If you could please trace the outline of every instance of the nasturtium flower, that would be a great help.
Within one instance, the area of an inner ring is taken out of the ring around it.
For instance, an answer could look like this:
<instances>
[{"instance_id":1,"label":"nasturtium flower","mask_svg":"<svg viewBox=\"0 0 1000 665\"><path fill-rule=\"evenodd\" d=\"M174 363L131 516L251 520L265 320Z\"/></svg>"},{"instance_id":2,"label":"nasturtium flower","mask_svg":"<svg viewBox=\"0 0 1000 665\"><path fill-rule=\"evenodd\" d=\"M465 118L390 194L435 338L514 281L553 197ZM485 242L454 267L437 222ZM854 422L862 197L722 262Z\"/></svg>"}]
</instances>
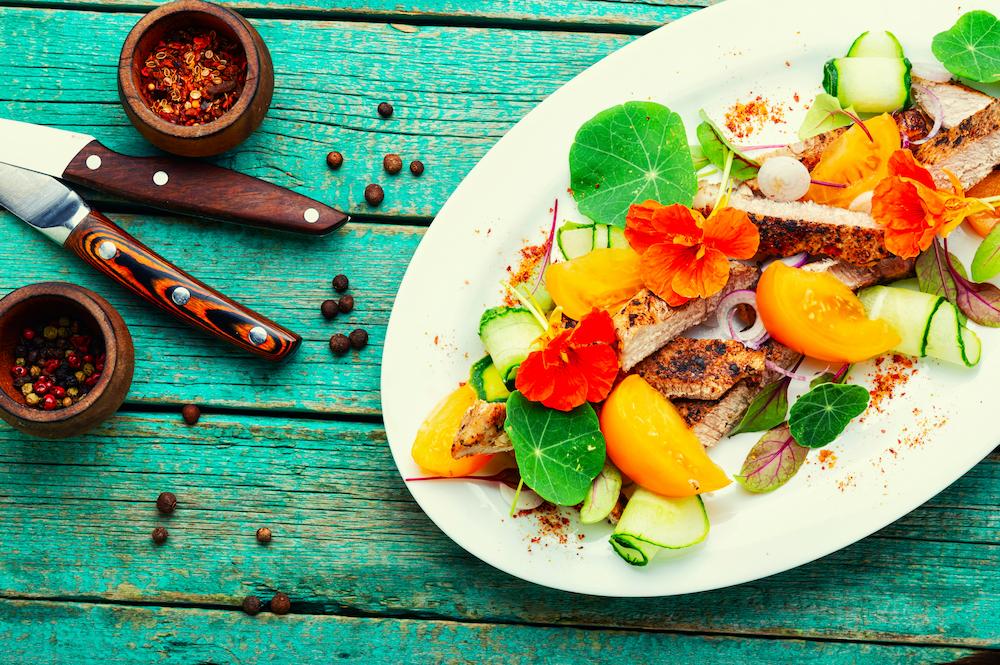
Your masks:
<instances>
[{"instance_id":1,"label":"nasturtium flower","mask_svg":"<svg viewBox=\"0 0 1000 665\"><path fill-rule=\"evenodd\" d=\"M625 236L632 248L641 255L640 264L642 277L646 286L673 307L695 298L705 298L719 292L728 281L730 270L729 259L748 259L756 254L760 239L758 230L745 212L724 206L717 208L706 218L699 212L678 204L664 206L652 200L630 207L626 220Z\"/></svg>"},{"instance_id":2,"label":"nasturtium flower","mask_svg":"<svg viewBox=\"0 0 1000 665\"><path fill-rule=\"evenodd\" d=\"M519 367L516 377L516 387L527 399L561 411L569 411L587 402L600 402L606 398L618 373L619 368L618 357L614 347L617 337L611 316L605 311L595 309L581 319L575 327L561 331L549 339L542 348L529 354Z\"/></svg>"}]
</instances>

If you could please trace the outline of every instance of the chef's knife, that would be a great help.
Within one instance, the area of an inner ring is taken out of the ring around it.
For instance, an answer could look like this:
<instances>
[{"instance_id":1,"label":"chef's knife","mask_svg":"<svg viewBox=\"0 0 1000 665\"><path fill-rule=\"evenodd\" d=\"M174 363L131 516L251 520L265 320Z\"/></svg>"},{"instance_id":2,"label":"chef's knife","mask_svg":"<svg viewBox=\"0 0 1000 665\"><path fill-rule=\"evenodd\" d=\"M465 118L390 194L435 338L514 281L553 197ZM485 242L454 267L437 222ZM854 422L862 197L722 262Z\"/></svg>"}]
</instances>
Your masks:
<instances>
[{"instance_id":1,"label":"chef's knife","mask_svg":"<svg viewBox=\"0 0 1000 665\"><path fill-rule=\"evenodd\" d=\"M236 346L270 360L282 360L294 352L302 342L299 336L222 295L163 259L98 212L93 210L74 192L55 179L36 172L0 163L0 205L58 244L71 250L93 267L136 294L188 324L204 330Z\"/></svg>"},{"instance_id":2,"label":"chef's knife","mask_svg":"<svg viewBox=\"0 0 1000 665\"><path fill-rule=\"evenodd\" d=\"M38 125L0 118L0 162L42 173L157 208L252 226L317 235L329 233L350 220L344 213L299 194L256 178L201 162L164 157L131 157L111 151L91 136Z\"/></svg>"}]
</instances>

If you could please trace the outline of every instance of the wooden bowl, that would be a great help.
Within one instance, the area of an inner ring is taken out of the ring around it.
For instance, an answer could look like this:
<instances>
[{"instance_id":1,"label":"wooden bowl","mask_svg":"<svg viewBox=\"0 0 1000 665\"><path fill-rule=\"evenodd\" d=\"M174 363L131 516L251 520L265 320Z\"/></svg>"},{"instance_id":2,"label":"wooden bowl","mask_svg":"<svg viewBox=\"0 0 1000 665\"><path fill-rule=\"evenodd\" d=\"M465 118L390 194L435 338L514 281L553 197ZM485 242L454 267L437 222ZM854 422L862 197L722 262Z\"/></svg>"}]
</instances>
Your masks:
<instances>
[{"instance_id":1,"label":"wooden bowl","mask_svg":"<svg viewBox=\"0 0 1000 665\"><path fill-rule=\"evenodd\" d=\"M134 366L134 350L131 336L121 316L105 299L90 290L67 283L50 282L31 285L13 291L0 301L0 418L29 436L54 439L80 435L90 430L115 413L124 401L132 381ZM61 316L75 318L103 340L106 356L104 370L99 381L79 402L68 407L49 411L29 407L13 385L13 378L9 370L14 364L14 351L24 327L45 318Z\"/></svg>"},{"instance_id":2,"label":"wooden bowl","mask_svg":"<svg viewBox=\"0 0 1000 665\"><path fill-rule=\"evenodd\" d=\"M197 157L216 155L237 146L258 128L267 113L273 95L274 75L270 53L257 31L239 14L221 6L199 0L177 0L161 6L144 16L133 28L126 39L121 52L118 73L119 96L130 121L149 142L163 150L180 156ZM183 27L197 27L215 30L239 43L247 59L247 72L244 90L233 106L216 120L198 126L185 126L172 123L160 117L149 108L139 90L141 69L151 51L166 33Z\"/></svg>"}]
</instances>

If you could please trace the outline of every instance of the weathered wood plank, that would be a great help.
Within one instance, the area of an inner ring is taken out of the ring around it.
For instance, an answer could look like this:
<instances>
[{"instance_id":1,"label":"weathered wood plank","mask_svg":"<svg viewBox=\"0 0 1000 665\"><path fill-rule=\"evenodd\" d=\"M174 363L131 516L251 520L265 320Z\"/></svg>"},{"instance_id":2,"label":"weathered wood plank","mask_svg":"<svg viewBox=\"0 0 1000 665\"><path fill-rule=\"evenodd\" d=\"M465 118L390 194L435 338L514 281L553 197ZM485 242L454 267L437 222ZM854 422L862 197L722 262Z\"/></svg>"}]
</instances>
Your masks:
<instances>
[{"instance_id":1,"label":"weathered wood plank","mask_svg":"<svg viewBox=\"0 0 1000 665\"><path fill-rule=\"evenodd\" d=\"M0 606L0 638L5 646L0 662L90 662L96 654L113 655L115 663L172 663L285 664L332 662L373 664L424 663L476 663L506 665L511 662L569 665L616 661L635 663L661 662L666 653L673 662L800 663L820 660L831 665L948 662L974 653L966 649L700 636L648 632L594 631L524 626L330 616L273 616L264 614L251 618L234 612L194 609L129 607L40 602L1 601Z\"/></svg>"},{"instance_id":2,"label":"weathered wood plank","mask_svg":"<svg viewBox=\"0 0 1000 665\"><path fill-rule=\"evenodd\" d=\"M335 4L321 0L238 0L224 3L251 16L279 15L285 17L301 16L328 19L347 18L422 23L454 23L516 25L520 27L552 25L588 29L646 31L694 12L715 0L410 0L406 2L395 0L341 0ZM4 0L3 4L14 6L29 4L78 9L99 8L104 11L114 8L119 11L145 11L162 3L145 0L27 0Z\"/></svg>"},{"instance_id":3,"label":"weathered wood plank","mask_svg":"<svg viewBox=\"0 0 1000 665\"><path fill-rule=\"evenodd\" d=\"M223 292L300 333L305 341L297 356L276 367L180 324L127 292L7 213L0 212L0 296L27 283L51 280L68 281L92 288L108 298L120 310L134 337L137 357L135 378L129 400L141 404L182 404L189 401L211 406L345 413L376 413L380 410L378 380L384 333L399 280L424 231L419 227L353 224L327 238L315 239L268 233L229 225L173 218L113 216L123 226L165 256ZM320 302L335 295L329 282L340 271L350 276L356 309L330 323L320 316ZM327 340L335 332L348 333L359 326L370 332L369 347L339 358L330 353Z\"/></svg>"},{"instance_id":4,"label":"weathered wood plank","mask_svg":"<svg viewBox=\"0 0 1000 665\"><path fill-rule=\"evenodd\" d=\"M622 35L426 26L411 35L384 24L261 19L254 22L269 45L275 63L276 89L271 110L261 129L242 146L216 160L219 164L276 182L354 213L427 218L433 216L472 166L518 120L563 83L632 38ZM119 49L139 14L0 8L0 116L94 134L113 150L147 155L153 150L128 122L116 96L116 71ZM382 156L390 151L425 162L427 170L419 180L407 173L389 177L381 169ZM385 204L374 210L363 201L363 190L368 182L380 182L386 190ZM325 154L337 148L347 159L341 171L331 172L325 165ZM395 116L385 121L376 114L377 103L386 100L395 103Z\"/></svg>"},{"instance_id":5,"label":"weathered wood plank","mask_svg":"<svg viewBox=\"0 0 1000 665\"><path fill-rule=\"evenodd\" d=\"M1000 588L1000 550L996 542L1000 458L994 456L900 524L815 563L767 579L726 590L665 599L610 600L551 591L516 580L479 563L443 536L413 503L393 467L382 432L376 425L208 415L197 428L187 428L170 417L119 415L93 436L62 443L28 441L0 429L0 511L4 516L4 547L0 549L0 596L39 599L66 598L147 603L234 606L249 592L268 597L276 588L289 592L300 612L434 616L449 619L652 629L692 632L891 641L977 647L1000 645L1000 614L995 589ZM174 515L164 520L155 513L154 498L161 490L175 491L181 504ZM149 531L164 522L172 534L161 548L150 543ZM274 539L267 548L255 543L254 531L263 524L273 528Z\"/></svg>"}]
</instances>

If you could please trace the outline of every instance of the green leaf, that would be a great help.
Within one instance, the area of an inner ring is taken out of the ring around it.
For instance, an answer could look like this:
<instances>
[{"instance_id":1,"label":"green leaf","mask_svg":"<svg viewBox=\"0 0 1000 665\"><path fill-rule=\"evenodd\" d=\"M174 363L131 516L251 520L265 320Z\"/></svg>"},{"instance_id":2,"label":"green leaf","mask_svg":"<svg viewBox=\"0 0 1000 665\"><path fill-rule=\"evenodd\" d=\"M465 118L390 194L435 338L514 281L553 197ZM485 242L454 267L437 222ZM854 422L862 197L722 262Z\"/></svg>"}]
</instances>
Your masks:
<instances>
[{"instance_id":1,"label":"green leaf","mask_svg":"<svg viewBox=\"0 0 1000 665\"><path fill-rule=\"evenodd\" d=\"M1000 82L1000 21L991 13L981 10L967 12L962 15L951 29L937 34L932 40L932 53L949 71L957 76L985 83Z\"/></svg>"},{"instance_id":2,"label":"green leaf","mask_svg":"<svg viewBox=\"0 0 1000 665\"><path fill-rule=\"evenodd\" d=\"M838 98L826 93L820 93L815 99L810 107L798 132L798 138L803 141L814 136L839 128L851 125L853 120L849 114L857 115L853 108L843 109Z\"/></svg>"},{"instance_id":3,"label":"green leaf","mask_svg":"<svg viewBox=\"0 0 1000 665\"><path fill-rule=\"evenodd\" d=\"M724 170L727 154L730 150L723 139L708 122L702 122L696 129L696 134L702 149L702 153L709 163L718 168ZM735 156L730 174L734 179L742 181L750 180L756 177L759 167L743 158L733 150Z\"/></svg>"},{"instance_id":4,"label":"green leaf","mask_svg":"<svg viewBox=\"0 0 1000 665\"><path fill-rule=\"evenodd\" d=\"M1000 225L993 228L978 248L971 264L971 271L972 279L976 282L984 282L1000 274Z\"/></svg>"},{"instance_id":5,"label":"green leaf","mask_svg":"<svg viewBox=\"0 0 1000 665\"><path fill-rule=\"evenodd\" d=\"M558 411L530 401L519 392L515 392L508 398L505 430L512 442L518 467L526 484L543 498L554 504L570 506L578 504L585 499L594 478L602 471L606 457L606 448L604 438L600 431L597 415L591 405L584 404L568 412Z\"/></svg>"},{"instance_id":6,"label":"green leaf","mask_svg":"<svg viewBox=\"0 0 1000 665\"><path fill-rule=\"evenodd\" d=\"M732 433L755 432L768 430L783 422L786 418L788 410L788 400L787 393L790 380L786 377L765 386L748 407L739 423Z\"/></svg>"},{"instance_id":7,"label":"green leaf","mask_svg":"<svg viewBox=\"0 0 1000 665\"><path fill-rule=\"evenodd\" d=\"M766 433L749 451L739 474L734 479L747 490L754 493L770 492L786 483L800 469L808 454L809 448L799 445L792 436L786 423Z\"/></svg>"},{"instance_id":8,"label":"green leaf","mask_svg":"<svg viewBox=\"0 0 1000 665\"><path fill-rule=\"evenodd\" d=\"M864 412L868 405L870 398L869 392L862 386L825 383L814 388L799 398L791 408L789 414L789 428L792 435L799 444L813 448L822 447L833 441L847 426L851 420Z\"/></svg>"},{"instance_id":9,"label":"green leaf","mask_svg":"<svg viewBox=\"0 0 1000 665\"><path fill-rule=\"evenodd\" d=\"M846 379L849 367L844 367L836 373L830 372L824 372L813 378L810 382L810 388L814 388L819 385L826 383L843 383Z\"/></svg>"},{"instance_id":10,"label":"green leaf","mask_svg":"<svg viewBox=\"0 0 1000 665\"><path fill-rule=\"evenodd\" d=\"M697 179L682 118L665 106L650 102L628 102L598 113L578 130L569 155L572 190L581 212L594 221L624 228L627 211L631 205L651 199L665 205L676 203L690 206L697 188Z\"/></svg>"},{"instance_id":11,"label":"green leaf","mask_svg":"<svg viewBox=\"0 0 1000 665\"><path fill-rule=\"evenodd\" d=\"M1000 289L989 283L978 284L969 280L963 266L953 254L948 251L946 245L935 239L929 248L918 256L915 266L920 291L937 295L942 295L959 309L962 315L982 325L990 327L1000 327Z\"/></svg>"}]
</instances>

